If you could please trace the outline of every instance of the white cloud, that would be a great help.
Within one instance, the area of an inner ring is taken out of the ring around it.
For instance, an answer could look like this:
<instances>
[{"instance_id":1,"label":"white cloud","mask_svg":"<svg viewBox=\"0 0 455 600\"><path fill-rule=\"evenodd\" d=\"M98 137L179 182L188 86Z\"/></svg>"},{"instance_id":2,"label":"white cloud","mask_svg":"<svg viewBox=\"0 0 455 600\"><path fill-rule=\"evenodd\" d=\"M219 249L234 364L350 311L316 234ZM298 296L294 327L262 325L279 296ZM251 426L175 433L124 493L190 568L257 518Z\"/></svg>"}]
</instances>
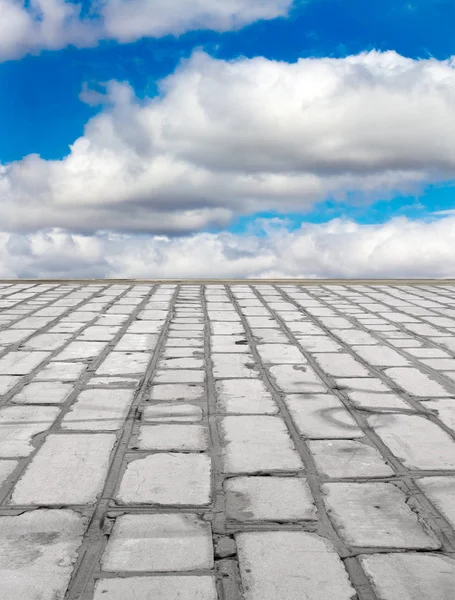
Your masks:
<instances>
[{"instance_id":1,"label":"white cloud","mask_svg":"<svg viewBox=\"0 0 455 600\"><path fill-rule=\"evenodd\" d=\"M20 57L29 52L35 53L45 49L56 49L71 45L82 47L91 46L102 40L111 39L121 42L131 42L144 37L161 37L167 35L179 35L192 30L200 29L220 32L239 29L258 20L271 19L287 15L293 0L93 0L89 15L83 13L81 3L64 0L31 0L28 6L21 0L0 0L0 60Z\"/></svg>"},{"instance_id":2,"label":"white cloud","mask_svg":"<svg viewBox=\"0 0 455 600\"><path fill-rule=\"evenodd\" d=\"M418 191L422 184L455 177L455 60L411 60L390 52L371 52L340 59L300 59L295 65L261 58L221 61L198 51L162 82L159 97L138 102L128 84L109 83L102 112L87 123L84 135L73 143L69 155L60 161L45 161L35 154L0 168L0 192L3 229L24 231L55 227L87 233L106 229L136 232L179 234L201 231L209 225L224 226L233 216L261 211L302 211L329 197L343 199L347 193L355 194L369 202L393 193ZM87 89L81 97L91 102L100 100Z\"/></svg>"},{"instance_id":3,"label":"white cloud","mask_svg":"<svg viewBox=\"0 0 455 600\"><path fill-rule=\"evenodd\" d=\"M451 216L430 222L412 221L402 218L380 225L360 225L349 221L335 220L325 224L305 224L297 231L289 231L275 222L257 224L265 228L265 235L258 236L253 232L247 235L201 233L176 239L160 236L133 236L108 233L91 236L77 235L58 230L28 234L0 233L0 277L101 277L124 278L198 278L329 277L354 278L419 277L444 278L455 277L455 217Z\"/></svg>"}]
</instances>

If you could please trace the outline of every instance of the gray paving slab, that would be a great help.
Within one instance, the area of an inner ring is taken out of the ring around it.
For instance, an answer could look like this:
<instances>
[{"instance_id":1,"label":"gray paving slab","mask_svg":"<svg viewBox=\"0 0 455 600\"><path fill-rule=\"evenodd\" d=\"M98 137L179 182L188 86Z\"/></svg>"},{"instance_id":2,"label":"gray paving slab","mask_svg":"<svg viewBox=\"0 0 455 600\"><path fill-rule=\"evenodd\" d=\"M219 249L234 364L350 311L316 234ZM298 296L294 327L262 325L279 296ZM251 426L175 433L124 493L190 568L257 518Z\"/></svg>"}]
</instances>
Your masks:
<instances>
[{"instance_id":1,"label":"gray paving slab","mask_svg":"<svg viewBox=\"0 0 455 600\"><path fill-rule=\"evenodd\" d=\"M0 281L0 596L13 600L175 600L327 600L452 600L455 546L455 518L453 507L455 468L455 282L383 281L152 281Z\"/></svg>"}]
</instances>

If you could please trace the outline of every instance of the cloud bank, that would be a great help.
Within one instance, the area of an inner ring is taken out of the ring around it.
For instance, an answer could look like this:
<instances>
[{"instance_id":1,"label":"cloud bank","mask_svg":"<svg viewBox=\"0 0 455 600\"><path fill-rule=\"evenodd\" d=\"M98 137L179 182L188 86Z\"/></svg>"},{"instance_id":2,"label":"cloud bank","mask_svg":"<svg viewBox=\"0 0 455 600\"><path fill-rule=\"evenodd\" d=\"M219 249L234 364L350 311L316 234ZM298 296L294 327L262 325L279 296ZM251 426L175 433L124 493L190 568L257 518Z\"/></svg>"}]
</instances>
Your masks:
<instances>
[{"instance_id":1,"label":"cloud bank","mask_svg":"<svg viewBox=\"0 0 455 600\"><path fill-rule=\"evenodd\" d=\"M23 232L55 227L90 234L100 229L136 233L186 235L209 227L223 227L235 216L253 214L260 211L300 212L327 198L344 199L351 193L368 202L397 193L411 193L427 183L455 178L455 60L411 60L392 52L371 52L340 59L302 59L292 64L259 58L222 61L198 51L161 82L159 96L140 102L126 83L109 82L105 96L85 89L81 98L90 103L103 102L103 111L86 124L84 135L71 145L69 155L61 160L45 160L34 154L0 168L0 198L3 229Z\"/></svg>"},{"instance_id":2,"label":"cloud bank","mask_svg":"<svg viewBox=\"0 0 455 600\"><path fill-rule=\"evenodd\" d=\"M402 218L380 225L360 225L350 221L335 220L325 224L306 224L296 231L288 231L283 223L274 221L258 222L255 227L262 227L264 235L258 236L256 231L241 236L228 233L213 234L203 233L175 238L160 236L134 236L112 233L84 236L58 230L30 234L0 233L0 278L26 277L34 278L85 277L131 278L255 278L280 277L325 278L366 278L415 277L444 278L455 277L455 216L448 216L431 222L413 221Z\"/></svg>"},{"instance_id":3,"label":"cloud bank","mask_svg":"<svg viewBox=\"0 0 455 600\"><path fill-rule=\"evenodd\" d=\"M114 40L120 42L132 42L144 37L159 38L168 35L180 35L186 32L200 29L221 32L236 30L259 20L266 20L287 16L293 0L92 0L89 11L84 10L84 3L61 0L31 0L27 3L22 0L0 0L0 60L19 58L28 53L36 53L46 49L55 50L71 45L78 47L95 46L100 40Z\"/></svg>"}]
</instances>

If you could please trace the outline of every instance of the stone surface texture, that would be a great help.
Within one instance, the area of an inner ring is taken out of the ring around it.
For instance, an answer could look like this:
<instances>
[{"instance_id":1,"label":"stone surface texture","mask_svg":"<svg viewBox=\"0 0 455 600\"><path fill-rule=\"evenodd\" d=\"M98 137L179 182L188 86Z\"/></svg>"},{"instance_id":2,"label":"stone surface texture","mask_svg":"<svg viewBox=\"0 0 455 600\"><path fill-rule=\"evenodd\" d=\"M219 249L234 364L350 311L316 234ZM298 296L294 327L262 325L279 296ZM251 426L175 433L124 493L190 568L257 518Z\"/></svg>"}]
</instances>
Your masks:
<instances>
[{"instance_id":1,"label":"stone surface texture","mask_svg":"<svg viewBox=\"0 0 455 600\"><path fill-rule=\"evenodd\" d=\"M10 600L374 600L453 600L455 583L455 281L330 282L322 281L166 282L95 280L91 281L0 281L0 598Z\"/></svg>"}]
</instances>

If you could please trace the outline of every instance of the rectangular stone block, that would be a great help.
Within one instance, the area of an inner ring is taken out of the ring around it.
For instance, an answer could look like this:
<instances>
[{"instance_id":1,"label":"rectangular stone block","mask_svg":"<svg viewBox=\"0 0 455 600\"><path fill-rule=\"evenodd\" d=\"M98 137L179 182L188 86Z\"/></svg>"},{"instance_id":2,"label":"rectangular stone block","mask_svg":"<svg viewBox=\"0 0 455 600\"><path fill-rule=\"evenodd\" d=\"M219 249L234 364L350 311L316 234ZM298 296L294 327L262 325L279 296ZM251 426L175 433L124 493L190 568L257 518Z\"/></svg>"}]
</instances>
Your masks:
<instances>
[{"instance_id":1,"label":"rectangular stone block","mask_svg":"<svg viewBox=\"0 0 455 600\"><path fill-rule=\"evenodd\" d=\"M31 442L34 436L45 431L50 428L57 417L59 412L59 408L49 407L38 407L34 406L26 407L15 406L13 407L4 407L0 409L0 457L4 458L13 457L27 457L34 449Z\"/></svg>"},{"instance_id":2,"label":"rectangular stone block","mask_svg":"<svg viewBox=\"0 0 455 600\"><path fill-rule=\"evenodd\" d=\"M307 364L307 360L298 348L289 343L287 344L259 344L257 347L258 352L264 364L299 364L297 365Z\"/></svg>"},{"instance_id":3,"label":"rectangular stone block","mask_svg":"<svg viewBox=\"0 0 455 600\"><path fill-rule=\"evenodd\" d=\"M200 425L165 424L159 425L142 425L139 430L137 446L140 450L191 451L205 451L208 447L209 436L208 429Z\"/></svg>"},{"instance_id":4,"label":"rectangular stone block","mask_svg":"<svg viewBox=\"0 0 455 600\"><path fill-rule=\"evenodd\" d=\"M316 520L316 510L310 490L304 478L291 477L236 477L227 479L224 484L224 488L226 495L226 513L229 518L244 522L267 521L285 521Z\"/></svg>"},{"instance_id":5,"label":"rectangular stone block","mask_svg":"<svg viewBox=\"0 0 455 600\"><path fill-rule=\"evenodd\" d=\"M89 389L80 393L77 399L63 419L61 425L62 429L67 430L114 431L122 427L127 416L133 399L134 391L130 389L114 389L110 390L100 389Z\"/></svg>"},{"instance_id":6,"label":"rectangular stone block","mask_svg":"<svg viewBox=\"0 0 455 600\"><path fill-rule=\"evenodd\" d=\"M351 585L343 564L329 541L315 534L298 531L279 531L275 532L248 532L236 534L236 540L238 549L240 570L244 591L244 600L352 600L355 596L355 591Z\"/></svg>"},{"instance_id":7,"label":"rectangular stone block","mask_svg":"<svg viewBox=\"0 0 455 600\"><path fill-rule=\"evenodd\" d=\"M378 554L360 555L360 562L368 577L371 582L377 598L388 600L451 600L455 586L455 561L442 555L418 553L392 553L390 554Z\"/></svg>"},{"instance_id":8,"label":"rectangular stone block","mask_svg":"<svg viewBox=\"0 0 455 600\"><path fill-rule=\"evenodd\" d=\"M182 505L201 506L208 505L211 500L211 460L206 454L159 453L131 461L128 465L121 482L116 498L117 504L150 504L176 506Z\"/></svg>"},{"instance_id":9,"label":"rectangular stone block","mask_svg":"<svg viewBox=\"0 0 455 600\"><path fill-rule=\"evenodd\" d=\"M326 386L311 367L307 365L303 366L299 365L278 365L270 368L271 375L275 378L277 386L283 391L289 393L323 394L327 392Z\"/></svg>"},{"instance_id":10,"label":"rectangular stone block","mask_svg":"<svg viewBox=\"0 0 455 600\"><path fill-rule=\"evenodd\" d=\"M70 510L55 510L42 509L26 512L16 516L0 516L0 537L1 541L0 560L0 586L2 598L6 600L60 600L64 598L77 557L77 552L88 523L86 518Z\"/></svg>"},{"instance_id":11,"label":"rectangular stone block","mask_svg":"<svg viewBox=\"0 0 455 600\"><path fill-rule=\"evenodd\" d=\"M94 503L101 492L108 470L110 455L116 440L115 434L71 434L49 435L41 448L35 456L22 477L15 486L10 503L14 505L73 505Z\"/></svg>"},{"instance_id":12,"label":"rectangular stone block","mask_svg":"<svg viewBox=\"0 0 455 600\"><path fill-rule=\"evenodd\" d=\"M31 372L40 364L50 356L50 352L36 351L31 352L21 351L12 351L0 358L0 375L25 375Z\"/></svg>"},{"instance_id":13,"label":"rectangular stone block","mask_svg":"<svg viewBox=\"0 0 455 600\"><path fill-rule=\"evenodd\" d=\"M334 439L332 440L317 440L308 442L308 446L313 456L317 468L320 473L333 478L388 477L393 475L393 471L382 458L379 452L374 448L359 441Z\"/></svg>"},{"instance_id":14,"label":"rectangular stone block","mask_svg":"<svg viewBox=\"0 0 455 600\"><path fill-rule=\"evenodd\" d=\"M322 395L312 395L297 394L285 396L285 402L291 415L295 425L301 435L310 439L347 438L347 439L354 438L363 437L364 433L357 425L355 421L343 404L337 397L328 394Z\"/></svg>"},{"instance_id":15,"label":"rectangular stone block","mask_svg":"<svg viewBox=\"0 0 455 600\"><path fill-rule=\"evenodd\" d=\"M164 402L145 407L142 417L143 421L148 423L167 422L197 422L202 420L203 414L202 407L184 402L178 401L176 402Z\"/></svg>"},{"instance_id":16,"label":"rectangular stone block","mask_svg":"<svg viewBox=\"0 0 455 600\"><path fill-rule=\"evenodd\" d=\"M260 416L228 416L221 419L220 424L221 433L224 443L223 457L224 473L258 473L262 471L294 471L303 469L302 463L282 419L278 417L258 415Z\"/></svg>"},{"instance_id":17,"label":"rectangular stone block","mask_svg":"<svg viewBox=\"0 0 455 600\"><path fill-rule=\"evenodd\" d=\"M322 353L314 354L316 361L322 370L329 375L335 377L368 377L370 374L366 368L354 360L350 355L342 353Z\"/></svg>"},{"instance_id":18,"label":"rectangular stone block","mask_svg":"<svg viewBox=\"0 0 455 600\"><path fill-rule=\"evenodd\" d=\"M93 600L149 600L153 599L166 600L176 600L180 598L187 600L218 600L214 576L165 576L98 579L96 585Z\"/></svg>"},{"instance_id":19,"label":"rectangular stone block","mask_svg":"<svg viewBox=\"0 0 455 600\"><path fill-rule=\"evenodd\" d=\"M325 501L330 518L342 539L351 546L364 547L405 548L437 549L442 545L430 529L421 521L417 517L406 502L406 495L390 483L329 483L322 486L323 493L326 494Z\"/></svg>"},{"instance_id":20,"label":"rectangular stone block","mask_svg":"<svg viewBox=\"0 0 455 600\"><path fill-rule=\"evenodd\" d=\"M21 391L14 395L11 402L15 404L61 404L66 400L74 388L74 387L71 383L54 382L48 381L50 382L32 382L24 387Z\"/></svg>"},{"instance_id":21,"label":"rectangular stone block","mask_svg":"<svg viewBox=\"0 0 455 600\"><path fill-rule=\"evenodd\" d=\"M116 520L101 561L102 571L145 571L149 572L188 571L213 568L214 563L211 530L210 524L194 514L183 513L173 514L133 514L119 516Z\"/></svg>"},{"instance_id":22,"label":"rectangular stone block","mask_svg":"<svg viewBox=\"0 0 455 600\"><path fill-rule=\"evenodd\" d=\"M67 347L54 358L55 361L82 360L92 359L98 357L107 345L106 342L95 342L75 341L70 343Z\"/></svg>"},{"instance_id":23,"label":"rectangular stone block","mask_svg":"<svg viewBox=\"0 0 455 600\"><path fill-rule=\"evenodd\" d=\"M117 375L121 374L125 375L142 374L145 372L152 357L148 353L138 352L111 352L98 368L96 372L97 375Z\"/></svg>"},{"instance_id":24,"label":"rectangular stone block","mask_svg":"<svg viewBox=\"0 0 455 600\"><path fill-rule=\"evenodd\" d=\"M415 480L417 484L426 496L443 515L452 526L455 527L455 504L454 500L455 494L455 476L442 476L438 477L426 477Z\"/></svg>"},{"instance_id":25,"label":"rectangular stone block","mask_svg":"<svg viewBox=\"0 0 455 600\"><path fill-rule=\"evenodd\" d=\"M71 337L72 333L62 333L58 334L54 333L46 333L44 334L36 335L23 344L23 347L27 349L34 350L54 351L66 343Z\"/></svg>"},{"instance_id":26,"label":"rectangular stone block","mask_svg":"<svg viewBox=\"0 0 455 600\"><path fill-rule=\"evenodd\" d=\"M270 393L262 381L253 379L230 379L216 382L217 403L220 410L225 413L250 414L276 414L278 409Z\"/></svg>"},{"instance_id":27,"label":"rectangular stone block","mask_svg":"<svg viewBox=\"0 0 455 600\"><path fill-rule=\"evenodd\" d=\"M443 430L439 426L422 416L398 414L371 415L368 419L371 426L377 434L390 449L394 455L398 458L410 469L426 469L430 470L455 469L455 441Z\"/></svg>"},{"instance_id":28,"label":"rectangular stone block","mask_svg":"<svg viewBox=\"0 0 455 600\"><path fill-rule=\"evenodd\" d=\"M64 363L66 362L52 362L47 365L35 376L35 380L58 381L76 381L87 368L86 364L78 362Z\"/></svg>"}]
</instances>

